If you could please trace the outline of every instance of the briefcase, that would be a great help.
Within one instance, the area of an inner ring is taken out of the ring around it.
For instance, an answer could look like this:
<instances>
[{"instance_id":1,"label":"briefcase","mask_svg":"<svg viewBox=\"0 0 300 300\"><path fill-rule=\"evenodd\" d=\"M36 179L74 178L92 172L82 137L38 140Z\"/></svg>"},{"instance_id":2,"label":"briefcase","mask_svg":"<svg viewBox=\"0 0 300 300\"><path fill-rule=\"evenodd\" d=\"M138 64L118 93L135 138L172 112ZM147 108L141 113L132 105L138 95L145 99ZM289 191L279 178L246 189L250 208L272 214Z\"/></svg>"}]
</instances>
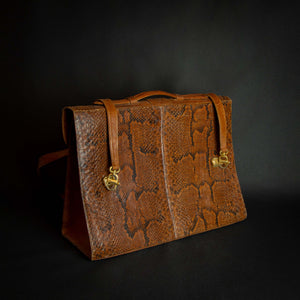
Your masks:
<instances>
[{"instance_id":1,"label":"briefcase","mask_svg":"<svg viewBox=\"0 0 300 300\"><path fill-rule=\"evenodd\" d=\"M39 168L59 158L67 156L67 165L63 215L62 234L92 260L102 259L132 252L172 241L210 230L215 229L244 220L247 215L235 166L231 130L231 101L228 97L216 95L212 93L179 95L161 91L148 91L120 100L98 99L91 105L67 107L63 109L63 136L68 149L42 156L39 161Z\"/></svg>"}]
</instances>

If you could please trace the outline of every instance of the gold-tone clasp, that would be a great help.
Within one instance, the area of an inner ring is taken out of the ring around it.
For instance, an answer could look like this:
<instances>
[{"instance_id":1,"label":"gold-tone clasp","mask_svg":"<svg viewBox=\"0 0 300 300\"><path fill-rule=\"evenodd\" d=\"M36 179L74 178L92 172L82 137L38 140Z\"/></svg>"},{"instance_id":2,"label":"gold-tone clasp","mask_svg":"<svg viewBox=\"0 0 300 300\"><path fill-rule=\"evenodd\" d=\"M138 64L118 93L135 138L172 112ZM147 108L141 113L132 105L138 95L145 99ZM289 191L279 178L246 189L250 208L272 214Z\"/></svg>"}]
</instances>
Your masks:
<instances>
[{"instance_id":1,"label":"gold-tone clasp","mask_svg":"<svg viewBox=\"0 0 300 300\"><path fill-rule=\"evenodd\" d=\"M215 157L212 159L212 163L213 167L219 167L224 169L228 167L227 166L231 163L230 162L228 159L228 155L227 157L228 152L226 151L220 151L220 155L219 157Z\"/></svg>"},{"instance_id":2,"label":"gold-tone clasp","mask_svg":"<svg viewBox=\"0 0 300 300\"><path fill-rule=\"evenodd\" d=\"M111 191L116 190L117 186L120 185L119 179L117 174L120 172L120 169L116 170L113 170L112 165L109 170L110 172L111 173L107 176L103 178L104 183L106 188Z\"/></svg>"}]
</instances>

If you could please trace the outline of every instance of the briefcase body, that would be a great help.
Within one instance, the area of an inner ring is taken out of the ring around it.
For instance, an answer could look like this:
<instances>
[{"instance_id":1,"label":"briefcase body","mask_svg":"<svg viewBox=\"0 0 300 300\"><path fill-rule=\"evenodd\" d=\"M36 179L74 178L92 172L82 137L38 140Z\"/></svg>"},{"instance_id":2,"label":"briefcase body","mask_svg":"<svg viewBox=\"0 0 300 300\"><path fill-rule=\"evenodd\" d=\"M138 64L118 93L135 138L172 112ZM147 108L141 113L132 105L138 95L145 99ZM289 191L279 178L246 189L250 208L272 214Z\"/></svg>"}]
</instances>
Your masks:
<instances>
[{"instance_id":1,"label":"briefcase body","mask_svg":"<svg viewBox=\"0 0 300 300\"><path fill-rule=\"evenodd\" d=\"M68 147L67 170L62 234L92 260L107 258L150 247L238 222L246 218L246 211L236 171L232 142L231 123L231 100L227 97L205 94L178 95L159 91L143 93L120 100L99 99L93 105L66 107L63 112L63 134Z\"/></svg>"}]
</instances>

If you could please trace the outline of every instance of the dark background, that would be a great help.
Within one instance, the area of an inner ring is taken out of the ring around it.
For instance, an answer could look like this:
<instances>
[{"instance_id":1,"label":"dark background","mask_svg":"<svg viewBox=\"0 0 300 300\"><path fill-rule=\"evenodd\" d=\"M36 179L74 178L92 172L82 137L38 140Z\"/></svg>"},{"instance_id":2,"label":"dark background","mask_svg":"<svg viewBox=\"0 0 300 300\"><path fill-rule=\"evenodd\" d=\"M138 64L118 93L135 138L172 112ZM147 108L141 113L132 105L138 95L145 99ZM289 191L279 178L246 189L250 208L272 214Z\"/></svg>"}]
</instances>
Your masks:
<instances>
[{"instance_id":1,"label":"dark background","mask_svg":"<svg viewBox=\"0 0 300 300\"><path fill-rule=\"evenodd\" d=\"M2 146L1 199L0 222L2 245L1 249L2 289L3 299L253 299L299 299L299 236L296 228L299 222L299 120L300 106L297 94L299 50L297 46L298 20L295 4L278 1L100 1L24 1L5 7L1 20L5 30L2 59ZM43 171L41 178L37 178L35 170L38 155L64 148L61 132L61 109L67 105L89 104L96 98L122 98L146 90L158 89L178 93L203 93L210 92L230 96L233 101L233 134L236 163L248 213L248 220L229 227L120 257L91 263L60 235L62 202L59 196L65 166L63 161Z\"/></svg>"}]
</instances>

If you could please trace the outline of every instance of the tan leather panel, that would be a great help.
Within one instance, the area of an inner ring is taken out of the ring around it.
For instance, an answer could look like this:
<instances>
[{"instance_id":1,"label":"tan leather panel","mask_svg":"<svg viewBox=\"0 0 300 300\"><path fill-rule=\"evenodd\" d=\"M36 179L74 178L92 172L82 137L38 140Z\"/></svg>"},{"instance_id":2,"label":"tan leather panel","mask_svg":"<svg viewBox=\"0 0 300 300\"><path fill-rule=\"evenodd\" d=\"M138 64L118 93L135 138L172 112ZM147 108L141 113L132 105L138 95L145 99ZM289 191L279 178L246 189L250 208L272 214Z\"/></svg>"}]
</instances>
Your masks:
<instances>
[{"instance_id":1,"label":"tan leather panel","mask_svg":"<svg viewBox=\"0 0 300 300\"><path fill-rule=\"evenodd\" d=\"M227 169L213 168L210 162L213 157L217 155L219 147L218 142L217 122L212 104L192 104L169 105L164 108L164 149L166 161L166 179L169 190L168 194L174 219L175 235L178 238L212 229L242 220L246 215L244 204L236 175L233 156L230 157L232 162ZM228 132L230 132L231 102L226 102L225 106L228 123ZM230 144L229 152L232 153L232 145L230 136Z\"/></svg>"}]
</instances>

